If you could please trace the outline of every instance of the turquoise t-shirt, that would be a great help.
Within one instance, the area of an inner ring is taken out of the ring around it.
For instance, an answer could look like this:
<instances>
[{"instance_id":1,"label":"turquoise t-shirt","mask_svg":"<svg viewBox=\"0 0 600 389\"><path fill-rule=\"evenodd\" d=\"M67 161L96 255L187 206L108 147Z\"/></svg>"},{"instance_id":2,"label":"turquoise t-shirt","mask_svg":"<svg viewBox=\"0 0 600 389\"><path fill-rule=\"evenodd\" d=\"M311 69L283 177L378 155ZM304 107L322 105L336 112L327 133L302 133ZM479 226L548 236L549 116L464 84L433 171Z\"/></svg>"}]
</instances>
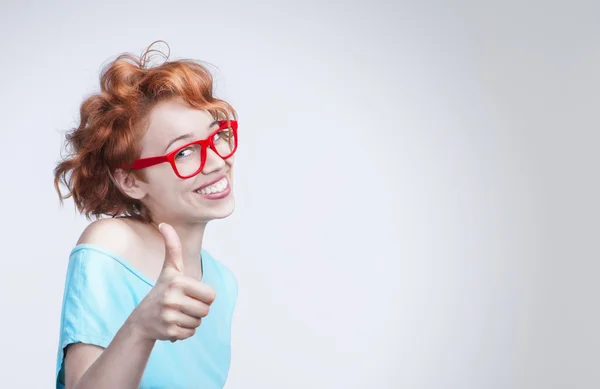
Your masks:
<instances>
[{"instance_id":1,"label":"turquoise t-shirt","mask_svg":"<svg viewBox=\"0 0 600 389\"><path fill-rule=\"evenodd\" d=\"M63 366L64 348L70 344L80 342L96 345L106 348L132 311L153 287L154 282L136 269L124 259L96 245L80 244L73 249L70 255L66 278L61 317L60 336L56 368L56 389L64 389L64 373ZM237 298L237 282L231 271L203 249L201 255L203 273L202 282L214 287L216 296L209 313L203 320L193 337L172 343L168 341L157 341L150 356L140 384L140 389L161 388L183 388L222 389L226 381L230 365L230 340L232 316Z\"/></svg>"}]
</instances>

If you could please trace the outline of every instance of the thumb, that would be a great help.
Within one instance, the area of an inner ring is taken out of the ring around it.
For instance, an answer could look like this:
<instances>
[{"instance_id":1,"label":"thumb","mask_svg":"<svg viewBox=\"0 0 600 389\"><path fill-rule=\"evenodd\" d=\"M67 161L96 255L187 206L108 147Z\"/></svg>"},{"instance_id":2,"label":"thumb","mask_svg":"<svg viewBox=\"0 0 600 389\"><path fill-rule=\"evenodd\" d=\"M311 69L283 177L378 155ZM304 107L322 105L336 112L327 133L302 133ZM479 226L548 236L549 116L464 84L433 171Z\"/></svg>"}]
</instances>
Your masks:
<instances>
[{"instance_id":1,"label":"thumb","mask_svg":"<svg viewBox=\"0 0 600 389\"><path fill-rule=\"evenodd\" d=\"M175 230L171 225L164 223L160 223L158 228L163 237L165 244L165 259L163 265L163 270L167 268L172 268L180 272L183 272L183 266L181 242L180 239Z\"/></svg>"}]
</instances>

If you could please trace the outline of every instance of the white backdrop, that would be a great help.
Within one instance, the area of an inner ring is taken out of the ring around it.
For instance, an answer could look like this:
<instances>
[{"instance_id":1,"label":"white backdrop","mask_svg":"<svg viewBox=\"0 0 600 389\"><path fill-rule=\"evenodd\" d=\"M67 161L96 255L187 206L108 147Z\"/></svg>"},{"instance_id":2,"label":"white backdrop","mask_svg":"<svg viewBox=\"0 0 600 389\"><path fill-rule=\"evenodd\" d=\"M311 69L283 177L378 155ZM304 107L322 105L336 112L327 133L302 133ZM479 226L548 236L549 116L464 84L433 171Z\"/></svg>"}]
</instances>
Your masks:
<instances>
[{"instance_id":1,"label":"white backdrop","mask_svg":"<svg viewBox=\"0 0 600 389\"><path fill-rule=\"evenodd\" d=\"M2 267L0 274L0 374L3 388L53 388L61 302L68 254L88 221L75 214L71 200L61 210L52 183L52 170L59 157L65 131L75 126L80 102L96 89L101 66L121 52L139 53L151 42L161 38L170 44L173 58L197 58L214 64L217 95L230 101L239 112L241 141L236 170L237 211L228 219L210 224L204 247L234 270L241 288L233 327L233 358L227 389L310 388L596 388L600 386L598 293L599 167L600 57L600 7L597 2L467 1L427 2L245 2L157 1L130 2L3 2L0 9L1 141Z\"/></svg>"}]
</instances>

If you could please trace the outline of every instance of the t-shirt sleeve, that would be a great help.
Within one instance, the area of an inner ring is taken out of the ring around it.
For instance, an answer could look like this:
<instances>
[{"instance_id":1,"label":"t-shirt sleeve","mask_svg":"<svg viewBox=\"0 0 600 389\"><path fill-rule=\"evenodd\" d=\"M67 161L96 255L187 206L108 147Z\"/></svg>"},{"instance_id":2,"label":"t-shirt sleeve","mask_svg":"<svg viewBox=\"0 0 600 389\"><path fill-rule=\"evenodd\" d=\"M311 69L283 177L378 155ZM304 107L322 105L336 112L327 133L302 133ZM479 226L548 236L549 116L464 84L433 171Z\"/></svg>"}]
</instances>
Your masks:
<instances>
[{"instance_id":1,"label":"t-shirt sleeve","mask_svg":"<svg viewBox=\"0 0 600 389\"><path fill-rule=\"evenodd\" d=\"M123 282L124 273L123 266L108 255L92 249L82 248L72 252L70 257L66 276L61 317L59 354L57 361L57 375L60 383L63 371L62 367L64 356L64 350L68 345L81 342L106 348L125 321L135 306L132 294L128 287L128 283Z\"/></svg>"}]
</instances>

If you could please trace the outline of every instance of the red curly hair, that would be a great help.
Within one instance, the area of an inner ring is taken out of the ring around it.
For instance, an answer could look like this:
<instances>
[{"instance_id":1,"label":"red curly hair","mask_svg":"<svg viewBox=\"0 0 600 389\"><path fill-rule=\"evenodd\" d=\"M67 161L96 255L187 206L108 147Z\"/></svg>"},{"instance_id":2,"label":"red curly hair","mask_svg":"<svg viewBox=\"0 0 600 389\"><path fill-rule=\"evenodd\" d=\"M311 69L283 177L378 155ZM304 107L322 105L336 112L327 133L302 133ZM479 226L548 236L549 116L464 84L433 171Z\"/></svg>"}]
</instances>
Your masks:
<instances>
[{"instance_id":1,"label":"red curly hair","mask_svg":"<svg viewBox=\"0 0 600 389\"><path fill-rule=\"evenodd\" d=\"M180 98L194 108L206 110L217 120L237 120L237 114L230 104L213 96L213 79L208 69L197 61L184 59L168 61L169 54L151 48L157 41L151 44L139 57L125 52L103 68L100 77L100 91L86 98L80 108L80 124L66 134L66 147L68 154L54 169L54 185L62 204L64 199L72 197L78 211L90 220L92 216L129 216L148 222L153 221L150 212L140 201L123 194L112 179L112 173L117 169L132 162L140 156L140 140L146 130L148 114L156 104L167 99ZM160 54L166 59L163 63L157 66L148 65L154 52ZM66 186L70 192L65 194L61 192L59 184ZM136 177L143 179L143 173L133 171Z\"/></svg>"}]
</instances>

